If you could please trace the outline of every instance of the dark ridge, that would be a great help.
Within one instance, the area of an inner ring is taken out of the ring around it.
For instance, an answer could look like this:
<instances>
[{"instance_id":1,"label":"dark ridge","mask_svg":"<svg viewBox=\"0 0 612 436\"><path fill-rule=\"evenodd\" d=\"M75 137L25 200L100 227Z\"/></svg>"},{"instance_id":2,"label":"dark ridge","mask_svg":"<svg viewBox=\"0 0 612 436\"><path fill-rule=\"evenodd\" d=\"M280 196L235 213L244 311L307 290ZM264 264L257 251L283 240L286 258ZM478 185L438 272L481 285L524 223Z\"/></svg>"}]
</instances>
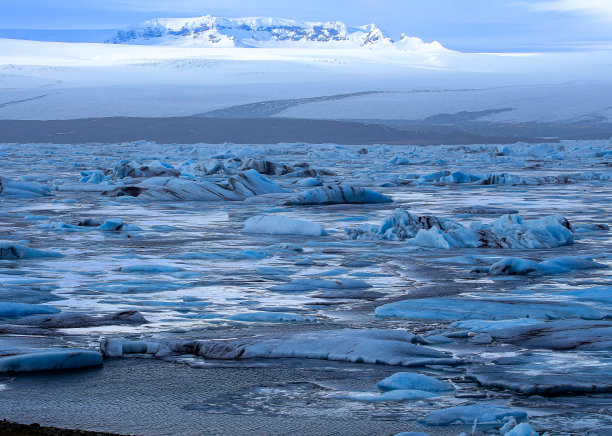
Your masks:
<instances>
[{"instance_id":1,"label":"dark ridge","mask_svg":"<svg viewBox=\"0 0 612 436\"><path fill-rule=\"evenodd\" d=\"M4 436L102 436L117 435L116 433L98 432L93 432L82 430L75 430L41 426L36 423L27 425L2 420L0 423L0 434Z\"/></svg>"},{"instance_id":2,"label":"dark ridge","mask_svg":"<svg viewBox=\"0 0 612 436\"><path fill-rule=\"evenodd\" d=\"M363 91L358 92L306 98L264 101L229 107L193 115L195 117L224 118L261 118L274 116L286 109L299 105L316 102L340 100L357 97L365 95L384 93L384 91Z\"/></svg>"},{"instance_id":3,"label":"dark ridge","mask_svg":"<svg viewBox=\"0 0 612 436\"><path fill-rule=\"evenodd\" d=\"M60 144L99 143L116 143L143 140L165 143L226 143L246 144L305 143L332 143L348 145L398 144L423 145L448 144L501 144L519 142L541 142L540 138L496 135L479 135L464 131L443 129L434 126L394 127L377 123L283 118L217 118L195 117L140 118L122 117L110 117L67 120L0 120L0 143L55 143Z\"/></svg>"}]
</instances>

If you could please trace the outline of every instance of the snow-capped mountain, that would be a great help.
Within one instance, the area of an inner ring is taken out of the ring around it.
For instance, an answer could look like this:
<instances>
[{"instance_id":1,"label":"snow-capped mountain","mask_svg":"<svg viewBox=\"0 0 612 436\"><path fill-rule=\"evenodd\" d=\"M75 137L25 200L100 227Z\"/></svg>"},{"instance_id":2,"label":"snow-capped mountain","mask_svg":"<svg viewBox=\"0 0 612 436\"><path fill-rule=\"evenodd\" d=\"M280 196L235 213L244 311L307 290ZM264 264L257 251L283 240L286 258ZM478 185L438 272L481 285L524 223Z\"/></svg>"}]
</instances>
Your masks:
<instances>
[{"instance_id":1,"label":"snow-capped mountain","mask_svg":"<svg viewBox=\"0 0 612 436\"><path fill-rule=\"evenodd\" d=\"M353 48L364 47L368 48L393 47L403 50L430 50L441 51L446 50L439 42L425 43L420 38L404 36L396 43L374 24L357 27L349 27L342 22L302 22L290 20L260 17L240 18L226 18L207 15L202 17L190 18L164 18L147 21L135 27L120 31L107 42L118 44L161 44L200 47L306 47Z\"/></svg>"}]
</instances>

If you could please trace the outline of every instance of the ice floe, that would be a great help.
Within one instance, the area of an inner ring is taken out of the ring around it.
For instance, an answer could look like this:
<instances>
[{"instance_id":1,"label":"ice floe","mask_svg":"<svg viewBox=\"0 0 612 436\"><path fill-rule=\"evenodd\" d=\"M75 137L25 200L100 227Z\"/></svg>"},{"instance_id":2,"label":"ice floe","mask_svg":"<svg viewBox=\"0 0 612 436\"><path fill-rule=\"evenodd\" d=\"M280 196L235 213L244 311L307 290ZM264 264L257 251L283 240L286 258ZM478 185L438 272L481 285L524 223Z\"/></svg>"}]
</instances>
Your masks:
<instances>
[{"instance_id":1,"label":"ice floe","mask_svg":"<svg viewBox=\"0 0 612 436\"><path fill-rule=\"evenodd\" d=\"M384 391L400 389L401 390L415 390L431 392L444 392L454 390L453 386L447 383L441 381L433 377L415 373L402 372L398 372L377 383L378 388Z\"/></svg>"},{"instance_id":2,"label":"ice floe","mask_svg":"<svg viewBox=\"0 0 612 436\"><path fill-rule=\"evenodd\" d=\"M568 256L563 256L549 259L539 262L527 259L512 257L506 257L496 262L489 267L476 267L471 270L474 272L485 272L492 275L528 275L568 273L573 271L597 268L607 268L608 266L604 264L595 262L591 260L578 257Z\"/></svg>"},{"instance_id":3,"label":"ice floe","mask_svg":"<svg viewBox=\"0 0 612 436\"><path fill-rule=\"evenodd\" d=\"M195 341L127 341L119 339L104 339L101 343L101 351L108 356L119 356L130 353L146 353L158 355L166 355L174 353L196 354L205 358L214 359L283 358L303 358L353 362L358 363L374 363L412 367L431 365L453 365L461 362L447 353L414 344L415 336L409 332L394 330L356 329L345 329L293 334L275 337L262 337L227 340Z\"/></svg>"},{"instance_id":4,"label":"ice floe","mask_svg":"<svg viewBox=\"0 0 612 436\"><path fill-rule=\"evenodd\" d=\"M303 292L323 289L328 290L366 289L372 286L366 282L360 280L350 279L324 280L325 279L296 279L286 283L272 287L270 290L282 292Z\"/></svg>"},{"instance_id":5,"label":"ice floe","mask_svg":"<svg viewBox=\"0 0 612 436\"><path fill-rule=\"evenodd\" d=\"M31 182L17 181L1 176L0 177L0 196L24 198L42 197L51 196L51 191L49 187L36 182Z\"/></svg>"},{"instance_id":6,"label":"ice floe","mask_svg":"<svg viewBox=\"0 0 612 436\"><path fill-rule=\"evenodd\" d=\"M208 181L195 181L182 179L161 177L152 177L143 181L137 185L126 186L103 192L103 195L114 197L127 196L137 197L141 199L163 201L236 201L243 200L244 196L238 194L231 190L223 188L212 182Z\"/></svg>"},{"instance_id":7,"label":"ice floe","mask_svg":"<svg viewBox=\"0 0 612 436\"><path fill-rule=\"evenodd\" d=\"M73 328L93 327L107 325L139 325L147 323L147 321L140 312L128 310L113 314L101 316L92 316L85 313L71 312L64 312L49 314L38 314L25 317L20 319L12 324L23 325L44 329Z\"/></svg>"},{"instance_id":8,"label":"ice floe","mask_svg":"<svg viewBox=\"0 0 612 436\"><path fill-rule=\"evenodd\" d=\"M304 205L319 205L353 203L387 203L393 201L390 197L368 189L350 186L335 185L333 186L325 186L309 189L290 198L283 203L287 206Z\"/></svg>"},{"instance_id":9,"label":"ice floe","mask_svg":"<svg viewBox=\"0 0 612 436\"><path fill-rule=\"evenodd\" d=\"M34 249L26 246L5 241L0 241L0 260L32 259L37 258L58 258L63 256L61 253Z\"/></svg>"},{"instance_id":10,"label":"ice floe","mask_svg":"<svg viewBox=\"0 0 612 436\"><path fill-rule=\"evenodd\" d=\"M530 348L544 348L556 350L567 350L571 349L586 350L612 350L612 321L573 320L557 320L544 323L535 323L526 325L509 327L502 329L491 330L489 334L497 341L511 343Z\"/></svg>"},{"instance_id":11,"label":"ice floe","mask_svg":"<svg viewBox=\"0 0 612 436\"><path fill-rule=\"evenodd\" d=\"M416 246L445 249L474 248L549 248L573 244L573 228L567 219L560 215L554 215L538 219L525 221L518 215L504 215L489 224L473 223L467 229L455 220L433 216L417 216L401 208L397 208L392 215L380 225L365 224L352 228L345 229L347 236L352 239L361 240L400 240Z\"/></svg>"},{"instance_id":12,"label":"ice floe","mask_svg":"<svg viewBox=\"0 0 612 436\"><path fill-rule=\"evenodd\" d=\"M242 195L244 197L250 197L264 194L283 193L287 193L291 192L281 187L265 177L253 169L242 171L229 178L228 181L231 187L238 195Z\"/></svg>"},{"instance_id":13,"label":"ice floe","mask_svg":"<svg viewBox=\"0 0 612 436\"><path fill-rule=\"evenodd\" d=\"M6 357L0 357L0 373L7 373L26 372L63 370L99 366L103 364L102 354L96 351L72 349L55 349L48 351L22 354Z\"/></svg>"},{"instance_id":14,"label":"ice floe","mask_svg":"<svg viewBox=\"0 0 612 436\"><path fill-rule=\"evenodd\" d=\"M243 232L248 233L258 233L284 235L322 236L327 235L326 231L319 225L308 221L295 219L283 216L265 216L260 215L249 218L244 224Z\"/></svg>"},{"instance_id":15,"label":"ice floe","mask_svg":"<svg viewBox=\"0 0 612 436\"><path fill-rule=\"evenodd\" d=\"M54 314L60 312L60 310L54 307L45 305L33 304L14 302L0 302L0 317L20 317L38 314Z\"/></svg>"},{"instance_id":16,"label":"ice floe","mask_svg":"<svg viewBox=\"0 0 612 436\"><path fill-rule=\"evenodd\" d=\"M497 296L483 295L478 298L474 297L448 298L431 298L404 300L379 306L375 311L377 317L396 317L410 319L448 320L498 320L524 318L547 320L556 319L579 318L590 320L599 320L610 316L611 312L609 309L595 307L576 301L555 301L542 299L535 296L531 298L518 298L510 296Z\"/></svg>"},{"instance_id":17,"label":"ice floe","mask_svg":"<svg viewBox=\"0 0 612 436\"><path fill-rule=\"evenodd\" d=\"M342 395L337 396L337 398L343 398L355 401L372 402L386 402L401 401L420 400L439 396L439 393L436 393L427 391L403 389L398 389L381 393L359 392L352 392Z\"/></svg>"}]
</instances>

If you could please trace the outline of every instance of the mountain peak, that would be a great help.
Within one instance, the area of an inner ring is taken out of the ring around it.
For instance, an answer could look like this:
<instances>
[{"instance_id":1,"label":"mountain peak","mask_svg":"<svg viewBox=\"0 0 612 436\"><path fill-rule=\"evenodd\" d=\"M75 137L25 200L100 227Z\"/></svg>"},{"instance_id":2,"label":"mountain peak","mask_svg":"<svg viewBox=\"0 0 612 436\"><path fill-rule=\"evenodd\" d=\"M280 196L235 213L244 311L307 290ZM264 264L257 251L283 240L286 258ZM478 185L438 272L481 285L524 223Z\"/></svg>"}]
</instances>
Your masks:
<instances>
[{"instance_id":1,"label":"mountain peak","mask_svg":"<svg viewBox=\"0 0 612 436\"><path fill-rule=\"evenodd\" d=\"M137 26L117 32L108 42L119 44L175 45L195 47L246 47L269 48L311 47L324 48L364 48L395 47L402 50L421 50L425 49L446 50L437 42L429 44L419 39L402 35L402 39L396 43L390 38L374 23L358 27L349 27L341 21L328 22L305 22L267 17L228 18L206 15L201 17L185 18L161 18L147 21Z\"/></svg>"}]
</instances>

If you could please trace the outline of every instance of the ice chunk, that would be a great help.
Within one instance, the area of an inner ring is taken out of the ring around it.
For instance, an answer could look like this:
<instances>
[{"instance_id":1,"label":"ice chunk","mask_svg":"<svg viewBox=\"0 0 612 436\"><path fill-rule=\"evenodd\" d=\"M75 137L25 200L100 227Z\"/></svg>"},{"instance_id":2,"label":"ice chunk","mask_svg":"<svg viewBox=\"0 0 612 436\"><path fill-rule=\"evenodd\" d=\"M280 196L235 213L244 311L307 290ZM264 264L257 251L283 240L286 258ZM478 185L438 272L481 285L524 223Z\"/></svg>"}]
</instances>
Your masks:
<instances>
[{"instance_id":1,"label":"ice chunk","mask_svg":"<svg viewBox=\"0 0 612 436\"><path fill-rule=\"evenodd\" d=\"M440 426L454 424L472 424L476 421L479 424L499 424L503 422L504 418L511 417L518 419L524 419L528 416L526 412L514 410L504 406L481 404L473 404L475 405L457 406L437 411L431 412L424 417L423 423L434 426Z\"/></svg>"},{"instance_id":2,"label":"ice chunk","mask_svg":"<svg viewBox=\"0 0 612 436\"><path fill-rule=\"evenodd\" d=\"M308 221L294 219L283 216L265 216L260 215L249 218L244 224L243 232L248 233L259 233L283 235L325 236L327 234L323 228L319 225Z\"/></svg>"},{"instance_id":3,"label":"ice chunk","mask_svg":"<svg viewBox=\"0 0 612 436\"><path fill-rule=\"evenodd\" d=\"M67 349L57 349L48 351L24 354L0 358L0 373L43 371L61 370L82 368L86 367L99 366L103 364L102 355L98 352L89 350Z\"/></svg>"},{"instance_id":4,"label":"ice chunk","mask_svg":"<svg viewBox=\"0 0 612 436\"><path fill-rule=\"evenodd\" d=\"M363 281L352 279L339 279L335 280L313 279L295 279L288 283L272 287L269 290L285 292L297 292L310 291L322 289L342 290L345 289L361 289L370 288L371 285Z\"/></svg>"},{"instance_id":5,"label":"ice chunk","mask_svg":"<svg viewBox=\"0 0 612 436\"><path fill-rule=\"evenodd\" d=\"M342 398L356 401L373 402L401 401L418 400L430 398L438 396L440 394L427 391L404 389L397 389L380 394L376 393L362 392L352 392L345 395L339 396L336 398Z\"/></svg>"},{"instance_id":6,"label":"ice chunk","mask_svg":"<svg viewBox=\"0 0 612 436\"><path fill-rule=\"evenodd\" d=\"M431 392L442 392L455 390L453 386L447 383L440 381L436 378L416 373L402 372L398 372L380 381L377 385L380 390L394 390L398 389L403 390L415 390Z\"/></svg>"},{"instance_id":7,"label":"ice chunk","mask_svg":"<svg viewBox=\"0 0 612 436\"><path fill-rule=\"evenodd\" d=\"M35 258L44 258L48 257L55 258L62 257L61 253L39 250L30 248L19 244L15 244L7 241L0 241L0 260L32 259Z\"/></svg>"},{"instance_id":8,"label":"ice chunk","mask_svg":"<svg viewBox=\"0 0 612 436\"><path fill-rule=\"evenodd\" d=\"M610 365L607 357L602 353L591 353L587 355L571 353L551 353L533 351L523 356L496 359L493 365L474 366L465 374L467 379L476 381L480 385L485 387L512 391L527 395L557 396L562 395L578 395L592 393L607 393L612 392L612 382L609 378ZM588 363L576 361L577 356L588 359Z\"/></svg>"},{"instance_id":9,"label":"ice chunk","mask_svg":"<svg viewBox=\"0 0 612 436\"><path fill-rule=\"evenodd\" d=\"M164 273L172 273L177 272L184 271L183 268L166 265L140 264L135 265L130 265L119 267L118 271L126 273Z\"/></svg>"},{"instance_id":10,"label":"ice chunk","mask_svg":"<svg viewBox=\"0 0 612 436\"><path fill-rule=\"evenodd\" d=\"M60 312L60 310L54 307L43 305L12 302L0 302L0 317L19 317L37 314L52 314Z\"/></svg>"},{"instance_id":11,"label":"ice chunk","mask_svg":"<svg viewBox=\"0 0 612 436\"><path fill-rule=\"evenodd\" d=\"M36 182L23 182L17 181L4 177L0 176L0 196L27 198L50 196L52 195L49 187L40 184Z\"/></svg>"},{"instance_id":12,"label":"ice chunk","mask_svg":"<svg viewBox=\"0 0 612 436\"><path fill-rule=\"evenodd\" d=\"M345 231L350 239L367 239L404 240L410 238L414 238L419 230L424 229L430 229L434 227L444 230L459 229L463 226L451 219L440 218L433 216L417 216L401 208L396 208L392 215L379 226L368 224L363 224L355 228L347 228Z\"/></svg>"},{"instance_id":13,"label":"ice chunk","mask_svg":"<svg viewBox=\"0 0 612 436\"><path fill-rule=\"evenodd\" d=\"M502 434L502 436L538 436L540 435L530 427L528 423L524 422L517 425L509 431Z\"/></svg>"},{"instance_id":14,"label":"ice chunk","mask_svg":"<svg viewBox=\"0 0 612 436\"><path fill-rule=\"evenodd\" d=\"M564 256L545 260L541 262L537 262L527 259L508 257L502 259L487 268L476 267L472 271L478 272L483 271L487 272L492 275L518 275L541 274L555 274L571 272L577 270L581 270L595 268L607 268L607 265L595 262L584 258L568 256Z\"/></svg>"},{"instance_id":15,"label":"ice chunk","mask_svg":"<svg viewBox=\"0 0 612 436\"><path fill-rule=\"evenodd\" d=\"M297 181L295 184L296 186L305 187L311 187L322 186L322 182L319 179L311 177L309 177Z\"/></svg>"},{"instance_id":16,"label":"ice chunk","mask_svg":"<svg viewBox=\"0 0 612 436\"><path fill-rule=\"evenodd\" d=\"M289 191L279 186L253 169L240 172L235 175L230 177L228 181L234 191L239 195L246 197L250 197L264 194L281 193L288 193Z\"/></svg>"},{"instance_id":17,"label":"ice chunk","mask_svg":"<svg viewBox=\"0 0 612 436\"><path fill-rule=\"evenodd\" d=\"M524 347L535 348L546 348L556 350L578 349L583 350L612 350L612 321L599 321L575 320L560 320L543 323L538 323L495 330L490 332L491 336L499 342L514 343Z\"/></svg>"},{"instance_id":18,"label":"ice chunk","mask_svg":"<svg viewBox=\"0 0 612 436\"><path fill-rule=\"evenodd\" d=\"M519 215L504 215L490 224L474 223L467 229L454 220L441 218L433 216L416 216L398 207L393 214L379 226L371 225L363 225L353 228L344 229L350 239L363 239L367 240L378 239L403 240L412 245L435 248L447 249L488 247L493 248L550 248L573 244L573 229L570 223L561 215L550 216L530 221L523 221Z\"/></svg>"},{"instance_id":19,"label":"ice chunk","mask_svg":"<svg viewBox=\"0 0 612 436\"><path fill-rule=\"evenodd\" d=\"M230 200L235 201L244 200L243 196L215 184L209 181L196 181L174 178L165 178L164 177L147 179L138 185L126 186L114 190L103 192L103 195L114 197L125 196L137 197L149 200L168 201L221 201Z\"/></svg>"},{"instance_id":20,"label":"ice chunk","mask_svg":"<svg viewBox=\"0 0 612 436\"><path fill-rule=\"evenodd\" d=\"M240 168L240 171L244 171L252 169L256 171L261 174L270 175L282 175L290 173L294 171L294 168L286 164L281 164L267 160L263 159L255 159L251 158L243 162Z\"/></svg>"},{"instance_id":21,"label":"ice chunk","mask_svg":"<svg viewBox=\"0 0 612 436\"><path fill-rule=\"evenodd\" d=\"M283 358L304 358L354 362L355 363L374 363L405 366L446 365L457 365L461 360L452 358L449 354L411 343L416 337L409 332L396 330L359 329L345 329L293 334L281 336L266 336L228 340L188 341L170 341L158 342L109 339L102 341L101 349L107 356L119 356L130 352L163 355L170 353L178 353L197 354L205 358L214 359Z\"/></svg>"},{"instance_id":22,"label":"ice chunk","mask_svg":"<svg viewBox=\"0 0 612 436\"><path fill-rule=\"evenodd\" d=\"M354 203L383 203L392 202L391 198L377 192L363 188L348 186L336 185L334 186L326 186L309 189L288 199L284 204L288 206L299 205L333 204Z\"/></svg>"},{"instance_id":23,"label":"ice chunk","mask_svg":"<svg viewBox=\"0 0 612 436\"><path fill-rule=\"evenodd\" d=\"M81 171L81 175L83 176L79 181L82 183L86 183L99 184L107 179L103 171L99 170L91 170L89 171Z\"/></svg>"},{"instance_id":24,"label":"ice chunk","mask_svg":"<svg viewBox=\"0 0 612 436\"><path fill-rule=\"evenodd\" d=\"M523 318L527 317L543 320L573 318L580 318L594 320L604 319L610 315L610 311L593 307L579 302L563 301L548 301L537 298L528 298L485 296L481 298L468 297L456 298L431 298L407 300L386 304L376 308L375 315L379 317L396 317L410 319L450 320L498 320Z\"/></svg>"},{"instance_id":25,"label":"ice chunk","mask_svg":"<svg viewBox=\"0 0 612 436\"><path fill-rule=\"evenodd\" d=\"M96 229L103 231L140 231L143 230L139 227L134 225L124 224L121 219L108 219L101 225Z\"/></svg>"},{"instance_id":26,"label":"ice chunk","mask_svg":"<svg viewBox=\"0 0 612 436\"><path fill-rule=\"evenodd\" d=\"M516 319L508 319L495 321L491 320L481 320L475 319L460 321L451 324L450 326L456 328L469 330L473 332L490 332L507 328L538 324L542 323L544 321L530 318L520 318Z\"/></svg>"},{"instance_id":27,"label":"ice chunk","mask_svg":"<svg viewBox=\"0 0 612 436\"><path fill-rule=\"evenodd\" d=\"M119 339L107 339L109 338L100 340L100 350L102 354L108 357L120 357L126 354L157 354L160 350L162 348L160 344L152 341L134 341Z\"/></svg>"},{"instance_id":28,"label":"ice chunk","mask_svg":"<svg viewBox=\"0 0 612 436\"><path fill-rule=\"evenodd\" d=\"M113 314L96 317L82 313L70 312L61 312L56 314L46 315L35 315L24 318L17 321L18 324L32 326L40 328L74 328L91 327L107 325L137 325L144 324L148 322L138 311L128 310Z\"/></svg>"}]
</instances>

